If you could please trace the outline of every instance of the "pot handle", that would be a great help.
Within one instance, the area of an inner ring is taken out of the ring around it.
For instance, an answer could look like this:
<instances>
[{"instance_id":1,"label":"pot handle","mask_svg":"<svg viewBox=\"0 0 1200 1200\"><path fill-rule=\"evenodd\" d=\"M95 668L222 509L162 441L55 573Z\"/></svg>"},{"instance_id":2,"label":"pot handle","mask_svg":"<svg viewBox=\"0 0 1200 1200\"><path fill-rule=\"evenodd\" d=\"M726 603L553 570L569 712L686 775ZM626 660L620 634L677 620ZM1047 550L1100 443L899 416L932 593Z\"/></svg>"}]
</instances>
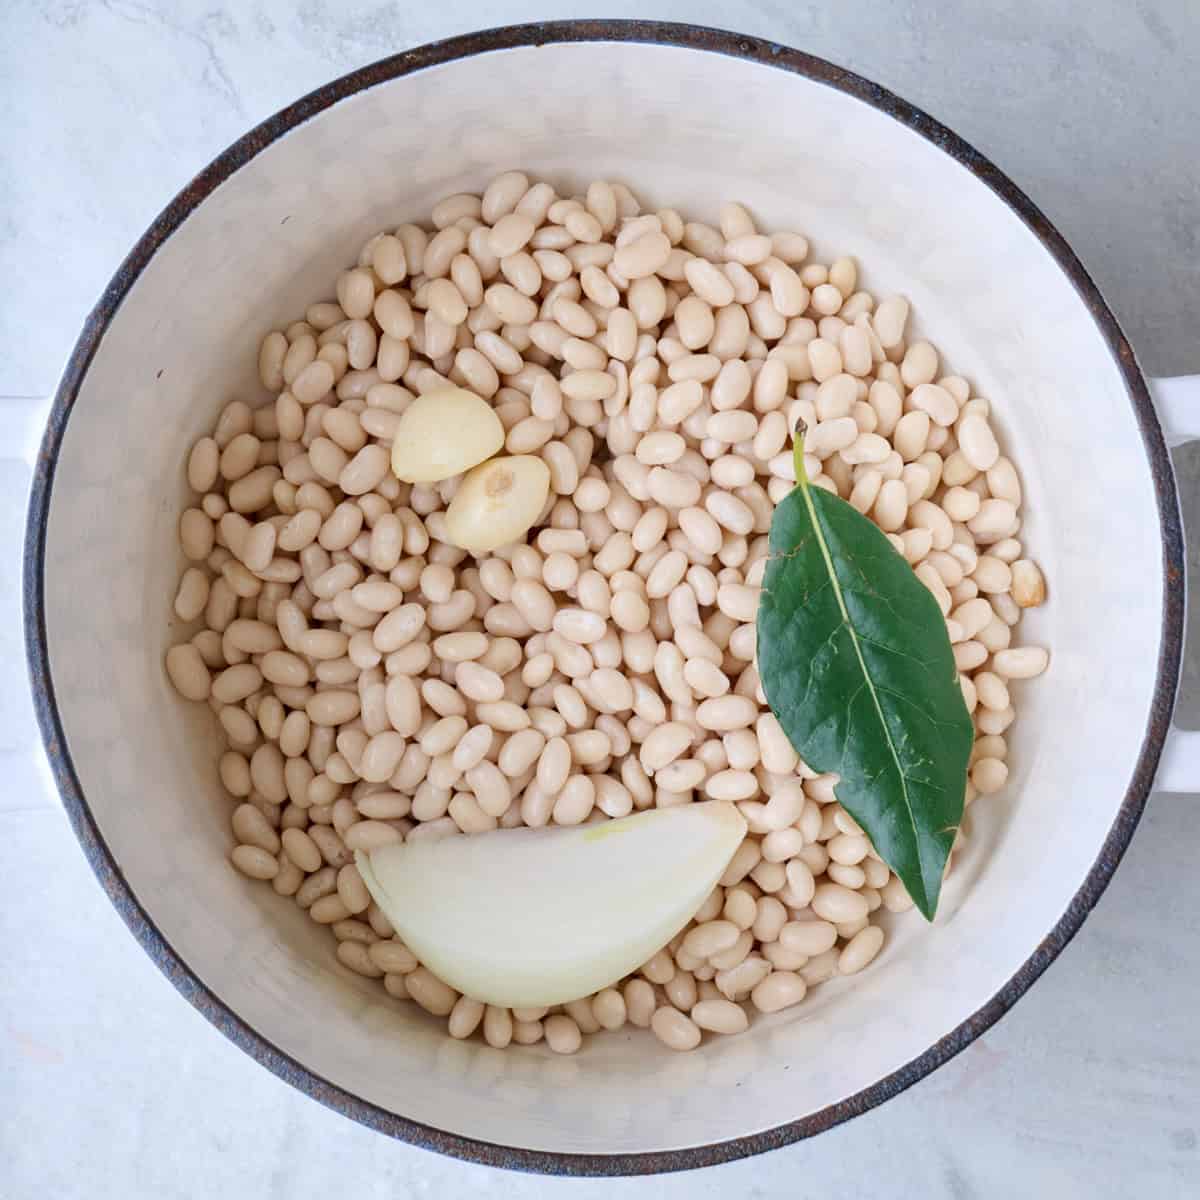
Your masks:
<instances>
[{"instance_id":1,"label":"pot handle","mask_svg":"<svg viewBox=\"0 0 1200 1200\"><path fill-rule=\"evenodd\" d=\"M1200 437L1200 374L1149 380L1150 390L1168 446L1173 447ZM1155 784L1157 790L1178 793L1200 793L1200 731L1182 730L1176 726L1171 728L1160 762Z\"/></svg>"}]
</instances>

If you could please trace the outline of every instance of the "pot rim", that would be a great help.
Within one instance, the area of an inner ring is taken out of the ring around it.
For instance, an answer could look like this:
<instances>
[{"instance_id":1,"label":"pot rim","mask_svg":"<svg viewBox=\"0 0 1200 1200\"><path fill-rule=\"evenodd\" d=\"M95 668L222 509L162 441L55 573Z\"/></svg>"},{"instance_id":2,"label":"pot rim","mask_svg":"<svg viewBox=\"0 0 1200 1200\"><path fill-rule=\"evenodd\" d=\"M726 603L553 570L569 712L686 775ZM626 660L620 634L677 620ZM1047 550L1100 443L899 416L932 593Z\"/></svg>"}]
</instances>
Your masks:
<instances>
[{"instance_id":1,"label":"pot rim","mask_svg":"<svg viewBox=\"0 0 1200 1200\"><path fill-rule=\"evenodd\" d=\"M36 714L51 769L68 817L95 875L134 936L179 992L232 1042L283 1080L326 1106L390 1137L479 1164L565 1176L619 1176L693 1169L750 1156L812 1136L867 1111L905 1090L959 1053L997 1021L1025 993L1077 932L1110 881L1143 812L1170 724L1182 658L1185 572L1182 528L1172 466L1156 414L1132 349L1098 289L1059 231L1015 184L976 149L925 113L874 82L799 50L724 30L667 21L567 20L504 26L434 42L362 67L310 93L267 119L220 154L171 201L125 258L85 322L56 391L33 476L24 547L23 594L25 644ZM873 106L943 150L990 188L1030 229L1069 279L1100 332L1126 387L1143 439L1155 489L1163 547L1162 639L1145 735L1124 799L1096 860L1063 914L1014 975L976 1012L907 1064L854 1095L772 1129L694 1147L623 1154L563 1153L502 1145L443 1131L369 1103L304 1067L247 1023L202 983L166 939L133 893L92 815L72 762L50 671L44 600L44 566L49 512L57 461L72 409L97 349L126 295L162 244L219 185L285 133L360 91L434 66L499 50L584 42L642 43L725 55L807 77Z\"/></svg>"}]
</instances>

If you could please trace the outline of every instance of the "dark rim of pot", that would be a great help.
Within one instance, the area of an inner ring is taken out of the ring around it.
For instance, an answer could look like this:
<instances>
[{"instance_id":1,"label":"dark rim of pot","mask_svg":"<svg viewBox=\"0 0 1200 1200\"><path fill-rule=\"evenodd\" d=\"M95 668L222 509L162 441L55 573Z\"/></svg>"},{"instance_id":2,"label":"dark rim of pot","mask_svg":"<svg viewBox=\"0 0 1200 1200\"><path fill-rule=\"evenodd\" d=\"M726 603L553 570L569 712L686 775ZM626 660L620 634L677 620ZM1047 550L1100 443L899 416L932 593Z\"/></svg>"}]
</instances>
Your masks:
<instances>
[{"instance_id":1,"label":"dark rim of pot","mask_svg":"<svg viewBox=\"0 0 1200 1200\"><path fill-rule=\"evenodd\" d=\"M1079 928L1110 881L1142 814L1169 728L1181 660L1184 601L1184 551L1178 504L1170 460L1151 400L1131 348L1092 280L1057 229L1020 189L978 151L922 111L874 83L816 57L782 45L721 30L651 21L581 20L510 26L443 40L363 67L309 94L259 125L216 158L168 205L125 259L83 326L56 393L34 473L25 540L23 590L26 646L36 711L51 768L71 822L95 874L138 941L172 983L205 1017L251 1057L322 1104L391 1137L478 1163L562 1175L629 1175L697 1168L763 1152L814 1135L866 1111L905 1090L962 1050L1000 1018L1045 970ZM1161 525L1164 581L1163 631L1154 694L1142 747L1121 806L1098 857L1062 916L1010 980L977 1012L906 1065L846 1099L772 1129L737 1138L685 1148L626 1154L561 1153L493 1144L430 1127L371 1104L310 1071L246 1023L201 982L165 938L134 895L94 821L74 768L55 698L48 651L43 589L47 527L56 463L73 406L96 350L124 298L161 245L220 184L282 135L344 99L379 84L440 64L503 49L580 42L647 43L724 55L798 74L864 101L939 147L994 191L1039 239L1071 282L1096 324L1122 377L1140 427L1154 483Z\"/></svg>"}]
</instances>

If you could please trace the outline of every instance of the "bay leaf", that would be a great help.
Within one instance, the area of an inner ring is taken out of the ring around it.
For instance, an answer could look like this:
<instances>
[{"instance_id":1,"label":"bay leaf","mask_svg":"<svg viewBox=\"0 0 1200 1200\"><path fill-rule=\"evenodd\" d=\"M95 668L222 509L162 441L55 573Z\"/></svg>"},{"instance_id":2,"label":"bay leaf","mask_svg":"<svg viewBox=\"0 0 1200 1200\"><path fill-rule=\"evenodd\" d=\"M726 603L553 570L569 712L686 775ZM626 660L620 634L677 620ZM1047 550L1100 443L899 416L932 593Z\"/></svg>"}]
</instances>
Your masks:
<instances>
[{"instance_id":1,"label":"bay leaf","mask_svg":"<svg viewBox=\"0 0 1200 1200\"><path fill-rule=\"evenodd\" d=\"M812 769L841 776L834 792L929 921L934 916L949 851L962 817L973 724L964 702L945 621L936 600L874 522L831 492L810 485L803 469L801 436L796 436L797 487L775 508L757 617L758 669L767 701L797 752Z\"/></svg>"}]
</instances>

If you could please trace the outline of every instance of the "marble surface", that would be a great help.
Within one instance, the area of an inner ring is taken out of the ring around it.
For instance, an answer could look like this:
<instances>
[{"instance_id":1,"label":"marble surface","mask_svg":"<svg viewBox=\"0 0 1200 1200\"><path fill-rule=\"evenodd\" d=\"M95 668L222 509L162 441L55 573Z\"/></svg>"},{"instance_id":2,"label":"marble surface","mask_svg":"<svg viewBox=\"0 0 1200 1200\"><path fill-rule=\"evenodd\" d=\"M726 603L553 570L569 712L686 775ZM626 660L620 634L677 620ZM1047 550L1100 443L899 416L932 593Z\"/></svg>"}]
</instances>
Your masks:
<instances>
[{"instance_id":1,"label":"marble surface","mask_svg":"<svg viewBox=\"0 0 1200 1200\"><path fill-rule=\"evenodd\" d=\"M8 884L0 915L0 1193L6 1197L301 1197L346 1192L363 1197L803 1197L833 1194L963 1200L997 1197L1181 1197L1200 1193L1200 1049L1192 1016L1200 980L1199 798L1156 796L1116 880L1078 937L1013 1013L949 1065L892 1103L806 1144L701 1173L640 1180L562 1181L488 1171L389 1142L325 1110L254 1065L181 1000L128 935L87 869L40 766L21 656L17 567L25 493L42 411L81 321L126 250L176 190L225 145L285 102L353 67L427 40L507 21L596 14L598 5L490 0L407 7L375 2L167 0L9 0L0 44L0 273L0 683L0 875ZM607 4L606 14L717 23L799 46L878 79L955 128L1023 185L1069 238L1112 303L1150 373L1200 371L1200 163L1195 154L1200 7L1190 0L1103 0L1083 10L1071 0L958 4L945 0L860 6L754 0L733 6L701 3ZM1187 518L1200 519L1200 446L1177 452ZM1199 655L1189 655L1182 722L1200 726Z\"/></svg>"}]
</instances>

